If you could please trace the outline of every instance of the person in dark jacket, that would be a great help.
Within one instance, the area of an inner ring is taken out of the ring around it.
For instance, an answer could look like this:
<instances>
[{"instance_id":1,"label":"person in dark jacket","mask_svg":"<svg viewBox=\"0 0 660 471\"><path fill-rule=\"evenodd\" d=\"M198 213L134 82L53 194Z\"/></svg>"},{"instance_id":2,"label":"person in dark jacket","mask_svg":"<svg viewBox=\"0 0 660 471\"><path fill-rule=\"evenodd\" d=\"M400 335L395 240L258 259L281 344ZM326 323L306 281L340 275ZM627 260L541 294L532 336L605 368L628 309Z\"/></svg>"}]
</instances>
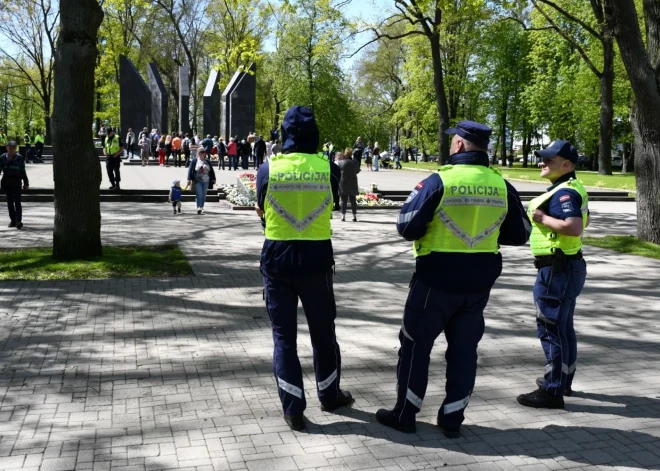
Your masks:
<instances>
[{"instance_id":1,"label":"person in dark jacket","mask_svg":"<svg viewBox=\"0 0 660 471\"><path fill-rule=\"evenodd\" d=\"M250 142L248 141L248 137L244 138L246 139L241 140L240 145L240 150L242 169L247 171L249 168L249 158L252 154L252 150Z\"/></svg>"},{"instance_id":2,"label":"person in dark jacket","mask_svg":"<svg viewBox=\"0 0 660 471\"><path fill-rule=\"evenodd\" d=\"M201 146L197 150L197 157L192 160L189 167L188 176L188 187L194 186L194 190L196 197L197 213L200 215L204 214L204 207L206 199L206 195L209 187L212 187L216 180L213 166L211 162L207 157L207 153L205 147Z\"/></svg>"},{"instance_id":3,"label":"person in dark jacket","mask_svg":"<svg viewBox=\"0 0 660 471\"><path fill-rule=\"evenodd\" d=\"M200 146L204 147L206 151L206 157L210 159L212 149L214 146L214 144L210 134L208 135L207 135L205 139L204 139L200 142Z\"/></svg>"},{"instance_id":4,"label":"person in dark jacket","mask_svg":"<svg viewBox=\"0 0 660 471\"><path fill-rule=\"evenodd\" d=\"M221 170L225 170L225 158L227 155L227 146L224 141L222 137L220 137L219 140L217 147L218 153L218 170L223 169ZM230 170L231 168L231 161L229 164Z\"/></svg>"},{"instance_id":5,"label":"person in dark jacket","mask_svg":"<svg viewBox=\"0 0 660 471\"><path fill-rule=\"evenodd\" d=\"M254 149L254 153L256 160L255 159L257 169L263 164L266 153L266 144L264 140L263 141L263 136L259 136L255 142Z\"/></svg>"},{"instance_id":6,"label":"person in dark jacket","mask_svg":"<svg viewBox=\"0 0 660 471\"><path fill-rule=\"evenodd\" d=\"M300 299L305 310L312 342L318 395L322 409L329 412L353 402L352 395L340 389L341 359L335 332L336 307L333 286L333 251L330 236L330 221L332 202L336 199L341 172L337 166L318 153L319 133L312 111L305 107L296 106L287 111L282 124L283 154L273 157L262 165L257 174L257 214L265 217L265 239L261 256L261 266L267 310L272 323L274 343L274 369L285 419L291 429L298 430L305 428L303 412L306 407L301 366L296 350L297 322L297 306Z\"/></svg>"},{"instance_id":7,"label":"person in dark jacket","mask_svg":"<svg viewBox=\"0 0 660 471\"><path fill-rule=\"evenodd\" d=\"M17 153L17 145L16 141L8 141L6 147L8 151L0 156L0 172L2 175L0 182L0 189L4 192L6 196L10 220L9 227L15 227L20 230L23 226L22 219L21 190L29 190L29 183L26 171L25 162L23 157Z\"/></svg>"},{"instance_id":8,"label":"person in dark jacket","mask_svg":"<svg viewBox=\"0 0 660 471\"><path fill-rule=\"evenodd\" d=\"M345 221L345 218L348 200L350 199L353 216L353 222L357 222L357 205L356 198L359 192L358 181L357 175L360 171L360 169L355 161L351 160L351 149L346 147L344 154L340 152L336 152L337 164L341 171L341 176L338 193L341 200L341 205L342 221Z\"/></svg>"},{"instance_id":9,"label":"person in dark jacket","mask_svg":"<svg viewBox=\"0 0 660 471\"><path fill-rule=\"evenodd\" d=\"M435 340L444 330L447 341L446 395L437 417L437 423L447 438L457 438L474 387L477 369L477 346L484 333L484 312L492 286L502 271L502 256L499 250L500 245L520 246L526 244L531 231L531 225L515 189L501 177L499 171L489 168L487 149L492 131L485 125L470 121L461 121L457 126L444 132L454 134L448 164L418 184L406 200L397 221L397 230L406 240L413 241L416 264L399 334L400 346L397 373L397 401L393 410L380 409L375 416L380 423L406 433L416 432L415 416L421 409L427 386L430 355Z\"/></svg>"},{"instance_id":10,"label":"person in dark jacket","mask_svg":"<svg viewBox=\"0 0 660 471\"><path fill-rule=\"evenodd\" d=\"M353 160L357 161L358 167L359 168L361 168L362 159L365 147L361 137L357 137L356 141L353 147Z\"/></svg>"}]
</instances>

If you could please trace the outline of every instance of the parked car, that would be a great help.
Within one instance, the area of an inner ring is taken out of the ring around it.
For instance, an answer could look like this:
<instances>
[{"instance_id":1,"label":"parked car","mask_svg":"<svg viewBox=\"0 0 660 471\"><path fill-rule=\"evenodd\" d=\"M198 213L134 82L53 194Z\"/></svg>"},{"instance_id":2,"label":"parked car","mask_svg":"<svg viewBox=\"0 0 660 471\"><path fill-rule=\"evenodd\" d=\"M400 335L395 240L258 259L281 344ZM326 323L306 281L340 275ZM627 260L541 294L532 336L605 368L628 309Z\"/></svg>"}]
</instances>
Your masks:
<instances>
[{"instance_id":1,"label":"parked car","mask_svg":"<svg viewBox=\"0 0 660 471\"><path fill-rule=\"evenodd\" d=\"M578 160L576 166L579 168L591 168L591 158L587 156L583 155L579 155L581 156L578 156Z\"/></svg>"},{"instance_id":2,"label":"parked car","mask_svg":"<svg viewBox=\"0 0 660 471\"><path fill-rule=\"evenodd\" d=\"M622 167L623 165L622 157L618 156L613 156L611 161L612 163L612 167Z\"/></svg>"}]
</instances>

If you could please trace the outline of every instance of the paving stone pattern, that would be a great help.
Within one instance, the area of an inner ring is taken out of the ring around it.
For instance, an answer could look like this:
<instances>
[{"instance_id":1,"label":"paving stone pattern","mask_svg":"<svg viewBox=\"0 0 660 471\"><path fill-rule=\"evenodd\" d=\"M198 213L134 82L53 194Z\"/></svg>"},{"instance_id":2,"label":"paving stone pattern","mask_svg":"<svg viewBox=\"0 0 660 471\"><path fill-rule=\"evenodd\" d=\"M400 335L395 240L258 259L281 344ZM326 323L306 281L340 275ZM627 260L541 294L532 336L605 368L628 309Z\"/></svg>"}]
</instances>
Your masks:
<instances>
[{"instance_id":1,"label":"paving stone pattern","mask_svg":"<svg viewBox=\"0 0 660 471\"><path fill-rule=\"evenodd\" d=\"M504 271L492 293L486 313L487 331L480 345L477 382L460 440L445 439L433 423L444 394L444 337L438 338L429 373L430 381L415 435L403 435L377 424L374 411L394 404L398 333L409 281L414 265L409 244L397 237L393 224L396 212L360 213L360 223L333 221L337 266L335 285L338 307L337 333L342 352L342 385L356 396L355 406L329 414L321 412L317 404L308 330L301 309L298 348L305 374L308 431L292 433L283 422L271 365L272 338L262 296L258 262L262 237L256 216L210 208L206 216L191 215L191 205L184 205L184 215L171 216L168 205L103 205L103 237L106 244L179 242L198 276L185 278L0 283L0 469L47 470L383 470L458 469L463 470L660 469L659 327L658 261L587 248L589 276L576 317L580 351L575 390L564 411L533 410L517 405L515 395L531 390L543 369L543 356L536 336L531 292L534 275L528 248L506 248ZM25 232L1 227L0 236L14 245L33 246L51 243L53 205L26 205ZM592 204L593 233L601 233L610 226L623 233L635 231L634 205Z\"/></svg>"}]
</instances>

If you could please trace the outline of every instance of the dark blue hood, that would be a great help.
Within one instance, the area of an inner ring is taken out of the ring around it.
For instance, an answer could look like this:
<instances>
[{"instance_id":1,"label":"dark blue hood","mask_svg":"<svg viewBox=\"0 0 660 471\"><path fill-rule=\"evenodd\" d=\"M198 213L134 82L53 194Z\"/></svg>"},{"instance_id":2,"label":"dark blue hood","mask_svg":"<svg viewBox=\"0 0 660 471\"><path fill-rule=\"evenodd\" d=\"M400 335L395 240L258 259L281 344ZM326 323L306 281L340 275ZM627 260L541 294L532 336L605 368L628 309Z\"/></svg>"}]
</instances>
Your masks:
<instances>
[{"instance_id":1,"label":"dark blue hood","mask_svg":"<svg viewBox=\"0 0 660 471\"><path fill-rule=\"evenodd\" d=\"M319 131L313 113L309 108L302 106L294 106L287 111L282 123L282 152L287 153L298 152L312 154L317 153L319 144Z\"/></svg>"}]
</instances>

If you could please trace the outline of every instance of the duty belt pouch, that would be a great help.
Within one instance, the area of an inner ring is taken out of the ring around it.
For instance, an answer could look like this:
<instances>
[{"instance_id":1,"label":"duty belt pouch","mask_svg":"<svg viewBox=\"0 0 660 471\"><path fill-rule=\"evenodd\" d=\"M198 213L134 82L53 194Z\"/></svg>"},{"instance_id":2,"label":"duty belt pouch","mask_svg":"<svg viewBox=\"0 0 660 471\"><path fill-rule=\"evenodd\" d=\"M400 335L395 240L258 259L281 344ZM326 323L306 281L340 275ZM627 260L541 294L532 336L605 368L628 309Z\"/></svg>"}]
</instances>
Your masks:
<instances>
[{"instance_id":1,"label":"duty belt pouch","mask_svg":"<svg viewBox=\"0 0 660 471\"><path fill-rule=\"evenodd\" d=\"M567 262L567 258L565 254L561 249L557 248L554 257L553 256L552 271L553 275L563 272Z\"/></svg>"}]
</instances>

